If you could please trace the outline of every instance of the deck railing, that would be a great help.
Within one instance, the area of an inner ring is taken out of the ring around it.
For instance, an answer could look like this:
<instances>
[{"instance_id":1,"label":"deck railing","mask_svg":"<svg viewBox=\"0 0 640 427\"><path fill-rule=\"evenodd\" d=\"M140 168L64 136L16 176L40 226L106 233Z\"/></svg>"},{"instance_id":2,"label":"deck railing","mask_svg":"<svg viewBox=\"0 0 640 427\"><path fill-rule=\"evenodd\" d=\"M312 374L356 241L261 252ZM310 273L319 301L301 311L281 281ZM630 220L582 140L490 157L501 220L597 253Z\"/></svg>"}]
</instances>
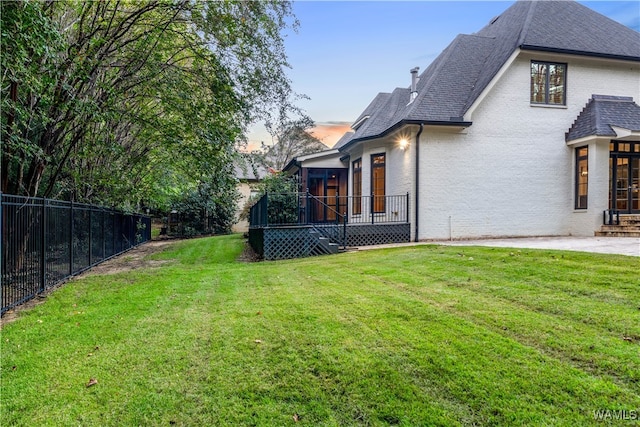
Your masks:
<instances>
[{"instance_id":1,"label":"deck railing","mask_svg":"<svg viewBox=\"0 0 640 427\"><path fill-rule=\"evenodd\" d=\"M613 209L610 209L603 211L603 224L606 225L619 225L620 223L620 211Z\"/></svg>"},{"instance_id":2,"label":"deck railing","mask_svg":"<svg viewBox=\"0 0 640 427\"><path fill-rule=\"evenodd\" d=\"M409 223L409 194L398 195L328 196L316 196L306 192L301 193L268 193L262 196L250 211L250 227L260 227L311 224L328 224L332 223L359 224Z\"/></svg>"}]
</instances>

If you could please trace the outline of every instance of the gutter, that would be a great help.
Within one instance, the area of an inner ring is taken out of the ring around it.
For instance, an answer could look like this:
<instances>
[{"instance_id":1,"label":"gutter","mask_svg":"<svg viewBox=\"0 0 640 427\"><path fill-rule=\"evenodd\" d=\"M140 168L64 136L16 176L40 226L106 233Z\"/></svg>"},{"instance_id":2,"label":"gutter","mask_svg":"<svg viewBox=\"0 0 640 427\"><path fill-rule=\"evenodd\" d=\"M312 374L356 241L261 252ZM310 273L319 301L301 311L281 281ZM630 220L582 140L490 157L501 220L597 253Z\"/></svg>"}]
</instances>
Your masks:
<instances>
[{"instance_id":1,"label":"gutter","mask_svg":"<svg viewBox=\"0 0 640 427\"><path fill-rule=\"evenodd\" d=\"M420 214L420 208L419 210L420 202L420 135L422 135L422 131L424 128L424 123L420 123L420 129L416 135L416 226L415 231L414 242L419 242L418 237Z\"/></svg>"},{"instance_id":2,"label":"gutter","mask_svg":"<svg viewBox=\"0 0 640 427\"><path fill-rule=\"evenodd\" d=\"M471 126L472 122L463 120L460 118L451 118L453 119L448 121L444 120L443 121L431 120L426 121L422 120L402 120L378 134L359 138L354 138L337 150L341 151L345 150L357 143L370 140L381 138L389 134L406 125L418 125L425 126L423 125L442 126L463 127L465 128Z\"/></svg>"},{"instance_id":3,"label":"gutter","mask_svg":"<svg viewBox=\"0 0 640 427\"><path fill-rule=\"evenodd\" d=\"M420 128L416 135L416 148L415 146L416 154L415 177L415 232L414 241L417 242L419 241L418 233L419 233L419 175L419 165L420 161L419 156L420 151L419 150L420 143L419 140L424 128L424 124L420 122Z\"/></svg>"},{"instance_id":4,"label":"gutter","mask_svg":"<svg viewBox=\"0 0 640 427\"><path fill-rule=\"evenodd\" d=\"M636 56L591 52L559 48L523 44L519 47L524 51L533 51L572 55L581 56L627 61L640 62L640 57Z\"/></svg>"}]
</instances>

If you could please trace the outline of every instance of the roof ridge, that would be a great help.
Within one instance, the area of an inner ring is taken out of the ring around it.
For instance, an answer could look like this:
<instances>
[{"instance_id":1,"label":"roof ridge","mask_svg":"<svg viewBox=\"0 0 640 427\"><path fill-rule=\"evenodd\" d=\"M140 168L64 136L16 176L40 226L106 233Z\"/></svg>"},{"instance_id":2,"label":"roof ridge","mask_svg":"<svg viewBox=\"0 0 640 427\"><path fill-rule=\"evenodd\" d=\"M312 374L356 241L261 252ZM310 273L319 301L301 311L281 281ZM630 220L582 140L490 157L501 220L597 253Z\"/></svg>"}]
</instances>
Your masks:
<instances>
[{"instance_id":1,"label":"roof ridge","mask_svg":"<svg viewBox=\"0 0 640 427\"><path fill-rule=\"evenodd\" d=\"M603 95L593 94L591 100L603 101L608 102L634 102L633 97L627 96L604 95Z\"/></svg>"},{"instance_id":2,"label":"roof ridge","mask_svg":"<svg viewBox=\"0 0 640 427\"><path fill-rule=\"evenodd\" d=\"M536 3L535 1L519 0L523 3L527 3L528 7L527 15L519 33L516 46L521 46L524 42L525 37L529 29L530 24L533 16Z\"/></svg>"},{"instance_id":3,"label":"roof ridge","mask_svg":"<svg viewBox=\"0 0 640 427\"><path fill-rule=\"evenodd\" d=\"M600 118L602 113L601 104L592 97L588 103L592 105L591 112L591 118L590 116L591 121L592 131L597 134L600 127L600 122L601 122Z\"/></svg>"}]
</instances>

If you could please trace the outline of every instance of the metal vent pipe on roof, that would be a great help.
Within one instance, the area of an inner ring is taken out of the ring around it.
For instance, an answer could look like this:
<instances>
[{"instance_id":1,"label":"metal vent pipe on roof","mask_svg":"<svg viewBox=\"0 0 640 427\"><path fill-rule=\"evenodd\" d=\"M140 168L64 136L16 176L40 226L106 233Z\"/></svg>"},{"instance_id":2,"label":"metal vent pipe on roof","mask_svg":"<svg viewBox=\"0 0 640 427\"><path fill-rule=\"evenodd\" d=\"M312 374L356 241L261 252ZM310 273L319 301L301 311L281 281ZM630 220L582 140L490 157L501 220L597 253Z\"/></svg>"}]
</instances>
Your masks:
<instances>
[{"instance_id":1,"label":"metal vent pipe on roof","mask_svg":"<svg viewBox=\"0 0 640 427\"><path fill-rule=\"evenodd\" d=\"M414 67L414 68L410 70L411 76L410 102L412 102L417 96L417 85L420 79L418 76L419 68L420 67Z\"/></svg>"}]
</instances>

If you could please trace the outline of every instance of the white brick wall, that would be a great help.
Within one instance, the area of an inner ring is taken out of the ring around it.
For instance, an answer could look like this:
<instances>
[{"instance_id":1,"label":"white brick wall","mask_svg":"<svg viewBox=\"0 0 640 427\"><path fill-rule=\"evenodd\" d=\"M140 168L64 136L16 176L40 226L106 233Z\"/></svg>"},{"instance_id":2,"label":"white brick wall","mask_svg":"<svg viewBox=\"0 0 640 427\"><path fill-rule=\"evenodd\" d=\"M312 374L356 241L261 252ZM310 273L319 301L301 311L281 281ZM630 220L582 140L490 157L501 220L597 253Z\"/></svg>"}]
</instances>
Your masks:
<instances>
[{"instance_id":1,"label":"white brick wall","mask_svg":"<svg viewBox=\"0 0 640 427\"><path fill-rule=\"evenodd\" d=\"M564 135L593 94L632 96L638 101L640 97L640 70L628 64L607 65L604 61L559 58L555 56L522 54L509 68L474 112L472 118L473 124L465 134L446 134L428 129L421 139L421 180L420 239L435 239L511 236L566 235L592 235L601 222L602 214L608 203L608 144L589 147L589 210L574 211L574 148L566 145ZM531 106L529 102L529 67L531 59L567 62L567 107L551 108Z\"/></svg>"},{"instance_id":2,"label":"white brick wall","mask_svg":"<svg viewBox=\"0 0 640 427\"><path fill-rule=\"evenodd\" d=\"M426 126L420 139L420 198L419 239L449 239L510 236L592 235L602 222L602 211L608 208L609 154L608 140L589 144L589 191L588 210L574 210L574 148L565 145L565 134L593 94L631 96L640 103L640 68L630 63L522 52L499 78L469 118L474 124L463 131ZM398 134L365 143L351 152L351 161L363 157L363 194L370 194L370 155L383 152L387 154L386 186L387 194L414 194L416 125L400 130L411 144L404 151L397 147ZM567 63L567 105L562 107L531 106L529 100L531 59ZM415 201L411 200L411 222L414 229Z\"/></svg>"}]
</instances>

